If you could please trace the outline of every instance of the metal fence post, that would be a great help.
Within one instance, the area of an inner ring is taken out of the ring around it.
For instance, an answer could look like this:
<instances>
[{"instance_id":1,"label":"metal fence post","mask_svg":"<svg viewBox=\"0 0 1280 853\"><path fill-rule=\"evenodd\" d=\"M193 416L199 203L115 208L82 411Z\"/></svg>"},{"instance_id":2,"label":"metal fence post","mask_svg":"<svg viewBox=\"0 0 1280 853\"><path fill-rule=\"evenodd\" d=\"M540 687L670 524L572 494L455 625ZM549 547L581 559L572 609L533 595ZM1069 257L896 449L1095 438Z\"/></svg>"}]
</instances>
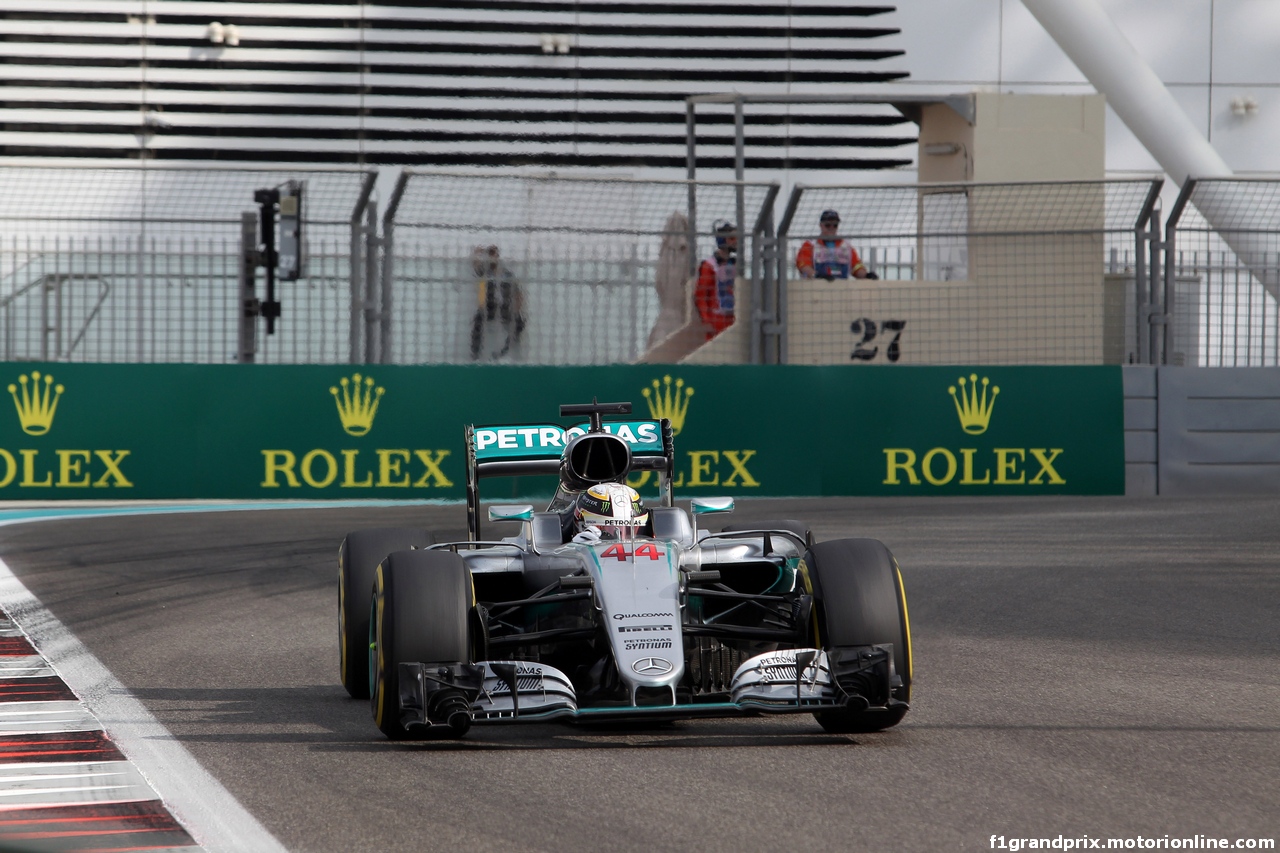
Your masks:
<instances>
[{"instance_id":1,"label":"metal fence post","mask_svg":"<svg viewBox=\"0 0 1280 853\"><path fill-rule=\"evenodd\" d=\"M1161 270L1163 243L1160 239L1161 227L1161 212L1158 207L1152 212L1149 244L1150 252L1150 273L1145 311L1145 326L1147 331L1148 363L1154 365L1163 364L1163 355L1161 347L1163 337L1153 327L1166 321L1159 301L1160 293L1159 284L1163 278Z\"/></svg>"},{"instance_id":2,"label":"metal fence post","mask_svg":"<svg viewBox=\"0 0 1280 853\"><path fill-rule=\"evenodd\" d=\"M391 346L391 324L392 292L395 272L394 253L395 218L412 174L408 169L402 171L393 190L383 217L383 235L380 243L381 253L381 294L374 294L374 280L370 280L368 293L370 305L374 304L376 298L380 296L377 310L369 309L366 313L368 334L370 339L366 341L366 354L368 362L389 363L392 357ZM376 328L378 339L376 349L372 340Z\"/></svg>"},{"instance_id":3,"label":"metal fence post","mask_svg":"<svg viewBox=\"0 0 1280 853\"><path fill-rule=\"evenodd\" d=\"M362 317L364 350L362 361L367 364L376 363L378 359L379 323L379 304L378 300L380 283L379 279L366 274L364 283L365 287L362 302ZM384 239L380 241L379 250L383 252L390 252L390 230L384 222ZM384 259L381 268L381 275L387 275L390 268L389 260ZM372 270L372 264L366 257L366 271ZM366 247L369 243L366 232Z\"/></svg>"},{"instance_id":4,"label":"metal fence post","mask_svg":"<svg viewBox=\"0 0 1280 853\"><path fill-rule=\"evenodd\" d=\"M47 276L41 280L39 289L40 295L40 360L48 362L49 313L49 277ZM60 253L60 238L55 243L55 254Z\"/></svg>"},{"instance_id":5,"label":"metal fence post","mask_svg":"<svg viewBox=\"0 0 1280 853\"><path fill-rule=\"evenodd\" d=\"M1165 258L1163 273L1163 313L1164 321L1162 333L1163 364L1169 364L1170 354L1175 352L1175 319L1177 314L1176 281L1177 260L1176 255L1176 235L1177 217L1171 215L1165 226L1164 244Z\"/></svg>"},{"instance_id":6,"label":"metal fence post","mask_svg":"<svg viewBox=\"0 0 1280 853\"><path fill-rule=\"evenodd\" d=\"M776 246L777 258L777 286L774 293L773 304L765 308L770 314L771 327L766 327L769 343L766 349L766 363L782 364L787 362L788 333L786 304L788 292L790 272L788 261L789 254L788 234L805 188L797 183L793 188L777 230Z\"/></svg>"},{"instance_id":7,"label":"metal fence post","mask_svg":"<svg viewBox=\"0 0 1280 853\"><path fill-rule=\"evenodd\" d=\"M365 283L367 279L366 231L369 200L377 180L376 172L369 172L366 177L352 212L350 221L349 278L350 294L349 347L348 358L350 363L358 363L361 350L361 314L363 307Z\"/></svg>"},{"instance_id":8,"label":"metal fence post","mask_svg":"<svg viewBox=\"0 0 1280 853\"><path fill-rule=\"evenodd\" d=\"M743 97L739 94L735 99L735 179L737 183L735 198L735 226L740 245L743 241L745 225L745 195L743 183L745 179L745 142Z\"/></svg>"},{"instance_id":9,"label":"metal fence post","mask_svg":"<svg viewBox=\"0 0 1280 853\"><path fill-rule=\"evenodd\" d=\"M350 267L349 274L349 291L350 305L349 328L349 348L348 359L350 364L358 363L361 350L361 335L362 331L361 316L363 301L365 262L364 254L365 238L365 224L357 218L353 218L350 229L349 258Z\"/></svg>"},{"instance_id":10,"label":"metal fence post","mask_svg":"<svg viewBox=\"0 0 1280 853\"><path fill-rule=\"evenodd\" d=\"M394 278L392 274L393 230L387 230L385 240L385 249L382 256L384 266L382 271L379 312L379 355L377 361L383 364L390 363L392 359L392 331ZM369 237L376 244L378 239L375 233ZM371 271L376 277L376 269L371 267ZM370 264L376 263L376 257Z\"/></svg>"},{"instance_id":11,"label":"metal fence post","mask_svg":"<svg viewBox=\"0 0 1280 853\"><path fill-rule=\"evenodd\" d=\"M362 306L378 311L377 301L373 298L374 288L380 280L381 269L379 265L385 261L380 254L382 243L378 233L377 203L370 203L365 212L365 222L362 235L364 269L363 280L365 284ZM371 329L366 329L366 335L372 337L373 333Z\"/></svg>"},{"instance_id":12,"label":"metal fence post","mask_svg":"<svg viewBox=\"0 0 1280 853\"><path fill-rule=\"evenodd\" d=\"M686 160L688 187L687 217L689 248L689 275L697 275L700 263L697 251L697 196L696 173L696 108L693 100L686 100L686 123L687 145Z\"/></svg>"},{"instance_id":13,"label":"metal fence post","mask_svg":"<svg viewBox=\"0 0 1280 853\"><path fill-rule=\"evenodd\" d=\"M760 221L752 234L751 264L752 298L750 321L750 364L762 364L764 323L765 317L764 308L764 292L769 286L768 264L765 258L765 242L759 230ZM764 219L765 213L762 209L760 219Z\"/></svg>"},{"instance_id":14,"label":"metal fence post","mask_svg":"<svg viewBox=\"0 0 1280 853\"><path fill-rule=\"evenodd\" d=\"M1176 300L1175 296L1178 261L1176 254L1177 250L1177 230L1184 212L1197 183L1196 178L1188 178L1182 188L1167 219L1162 246L1164 250L1164 273L1162 279L1164 295L1164 311L1166 323L1163 337L1166 361L1174 345L1173 334L1171 329L1176 311Z\"/></svg>"},{"instance_id":15,"label":"metal fence post","mask_svg":"<svg viewBox=\"0 0 1280 853\"><path fill-rule=\"evenodd\" d=\"M257 213L246 211L241 214L241 223L237 312L237 363L253 363L256 355L256 325L260 306L255 294L256 269L258 264L257 237Z\"/></svg>"},{"instance_id":16,"label":"metal fence post","mask_svg":"<svg viewBox=\"0 0 1280 853\"><path fill-rule=\"evenodd\" d=\"M1154 179L1135 223L1134 268L1134 288L1135 358L1141 364L1147 349L1146 336L1149 332L1149 327L1143 314L1143 308L1146 303L1143 290L1150 288L1146 277L1148 242L1151 236L1149 228L1153 212L1156 208L1163 184L1163 179Z\"/></svg>"},{"instance_id":17,"label":"metal fence post","mask_svg":"<svg viewBox=\"0 0 1280 853\"><path fill-rule=\"evenodd\" d=\"M773 207L780 188L776 183L768 191L752 230L752 281L751 348L750 359L752 364L763 363L765 344L765 324L768 318L765 308L765 293L774 291L776 287L774 256L776 249L773 224ZM743 192L740 184L738 192Z\"/></svg>"}]
</instances>

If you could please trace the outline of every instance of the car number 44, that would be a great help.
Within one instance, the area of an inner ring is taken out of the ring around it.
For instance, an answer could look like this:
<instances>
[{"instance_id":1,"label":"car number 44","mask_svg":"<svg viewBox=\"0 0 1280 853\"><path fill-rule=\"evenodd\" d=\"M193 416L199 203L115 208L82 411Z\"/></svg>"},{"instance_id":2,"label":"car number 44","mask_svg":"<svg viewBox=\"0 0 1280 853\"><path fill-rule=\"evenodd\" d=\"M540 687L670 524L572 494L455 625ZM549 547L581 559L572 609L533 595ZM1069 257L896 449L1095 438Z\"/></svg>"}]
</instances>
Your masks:
<instances>
[{"instance_id":1,"label":"car number 44","mask_svg":"<svg viewBox=\"0 0 1280 853\"><path fill-rule=\"evenodd\" d=\"M602 558L614 557L620 561L625 561L629 556L637 559L646 557L652 560L660 560L665 555L653 543L640 544L633 552L628 552L624 544L616 543L611 545L600 554Z\"/></svg>"}]
</instances>

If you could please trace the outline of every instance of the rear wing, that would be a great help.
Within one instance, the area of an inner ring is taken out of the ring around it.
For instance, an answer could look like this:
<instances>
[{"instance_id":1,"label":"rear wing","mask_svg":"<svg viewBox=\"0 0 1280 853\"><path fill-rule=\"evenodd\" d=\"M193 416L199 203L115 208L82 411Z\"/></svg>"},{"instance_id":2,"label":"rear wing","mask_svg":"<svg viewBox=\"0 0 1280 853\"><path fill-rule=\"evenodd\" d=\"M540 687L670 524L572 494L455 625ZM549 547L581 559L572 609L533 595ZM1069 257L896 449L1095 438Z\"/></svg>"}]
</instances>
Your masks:
<instances>
[{"instance_id":1,"label":"rear wing","mask_svg":"<svg viewBox=\"0 0 1280 853\"><path fill-rule=\"evenodd\" d=\"M502 476L558 475L565 446L571 439L589 432L608 432L626 441L632 453L631 471L657 471L662 505L671 506L674 465L673 431L668 419L602 422L598 412L593 412L589 422L566 427L551 423L484 425L465 425L464 434L467 451L467 498L469 535L478 541L480 532L479 481L484 478ZM609 413L630 414L630 403L562 407L563 415L588 414L584 409L593 406Z\"/></svg>"}]
</instances>

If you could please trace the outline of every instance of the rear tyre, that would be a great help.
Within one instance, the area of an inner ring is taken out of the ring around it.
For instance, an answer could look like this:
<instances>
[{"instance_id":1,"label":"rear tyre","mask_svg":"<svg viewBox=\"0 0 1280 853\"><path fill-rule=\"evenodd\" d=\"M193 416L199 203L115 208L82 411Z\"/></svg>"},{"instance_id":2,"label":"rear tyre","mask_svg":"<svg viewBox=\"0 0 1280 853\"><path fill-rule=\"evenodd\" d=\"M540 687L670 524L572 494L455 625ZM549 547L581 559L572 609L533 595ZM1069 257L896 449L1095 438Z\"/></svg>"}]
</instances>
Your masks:
<instances>
[{"instance_id":1,"label":"rear tyre","mask_svg":"<svg viewBox=\"0 0 1280 853\"><path fill-rule=\"evenodd\" d=\"M810 547L813 543L813 537L809 526L803 522L792 519L784 519L780 520L768 520L756 522L738 522L725 526L722 532L729 532L745 530L784 530L794 533Z\"/></svg>"},{"instance_id":2,"label":"rear tyre","mask_svg":"<svg viewBox=\"0 0 1280 853\"><path fill-rule=\"evenodd\" d=\"M353 532L347 535L340 548L338 568L339 588L339 632L340 680L351 697L358 699L368 699L370 695L369 648L369 626L370 598L375 570L380 562L391 552L425 547L433 543L432 537L422 529L380 528Z\"/></svg>"},{"instance_id":3,"label":"rear tyre","mask_svg":"<svg viewBox=\"0 0 1280 853\"><path fill-rule=\"evenodd\" d=\"M454 553L441 551L402 551L389 554L376 569L372 586L370 664L373 673L371 706L375 723L388 738L396 740L412 737L401 722L399 700L399 663L472 663L468 615L474 603L472 579L461 557Z\"/></svg>"},{"instance_id":4,"label":"rear tyre","mask_svg":"<svg viewBox=\"0 0 1280 853\"><path fill-rule=\"evenodd\" d=\"M813 544L806 559L812 575L819 635L824 649L893 643L894 668L902 683L892 688L891 698L909 703L912 677L912 666L908 615L900 571L894 557L881 542L871 539L846 539ZM866 711L832 711L815 713L815 718L827 731L842 733L878 731L898 724L906 714L907 708L900 706Z\"/></svg>"}]
</instances>

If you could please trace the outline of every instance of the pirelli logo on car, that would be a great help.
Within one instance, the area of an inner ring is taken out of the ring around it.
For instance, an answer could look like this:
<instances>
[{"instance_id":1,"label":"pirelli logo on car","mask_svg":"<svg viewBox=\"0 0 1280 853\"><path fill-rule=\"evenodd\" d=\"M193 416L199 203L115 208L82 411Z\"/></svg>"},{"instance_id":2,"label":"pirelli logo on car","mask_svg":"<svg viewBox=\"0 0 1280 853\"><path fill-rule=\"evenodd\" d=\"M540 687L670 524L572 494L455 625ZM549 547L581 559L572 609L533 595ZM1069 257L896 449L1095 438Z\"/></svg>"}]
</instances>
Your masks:
<instances>
[{"instance_id":1,"label":"pirelli logo on car","mask_svg":"<svg viewBox=\"0 0 1280 853\"><path fill-rule=\"evenodd\" d=\"M939 487L955 484L962 486L1062 486L1068 484L1062 469L1064 447L1000 446L939 446L923 449L908 447L887 447L883 449L885 467L883 484L891 486L919 486L923 484ZM960 377L946 389L961 432L970 437L984 436L992 424L1001 388L989 377L973 373Z\"/></svg>"}]
</instances>

